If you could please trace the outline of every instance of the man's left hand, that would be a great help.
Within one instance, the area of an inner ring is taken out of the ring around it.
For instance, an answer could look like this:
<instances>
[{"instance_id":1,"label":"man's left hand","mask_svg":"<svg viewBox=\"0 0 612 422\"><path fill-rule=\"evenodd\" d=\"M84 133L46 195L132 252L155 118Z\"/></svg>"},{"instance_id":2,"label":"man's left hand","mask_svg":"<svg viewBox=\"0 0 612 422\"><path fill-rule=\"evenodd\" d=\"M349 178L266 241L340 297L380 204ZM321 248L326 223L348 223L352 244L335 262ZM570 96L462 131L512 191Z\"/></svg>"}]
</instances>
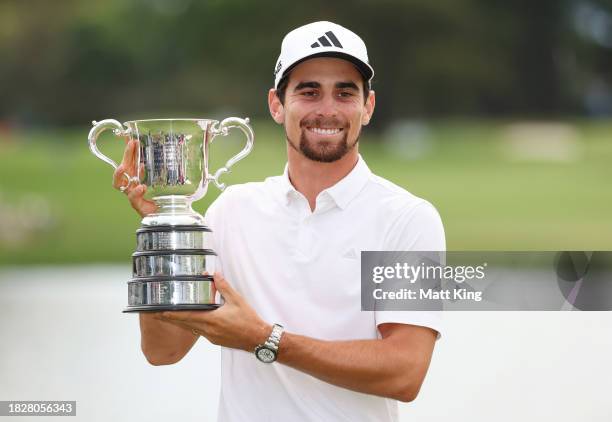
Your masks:
<instances>
[{"instance_id":1,"label":"man's left hand","mask_svg":"<svg viewBox=\"0 0 612 422\"><path fill-rule=\"evenodd\" d=\"M161 319L189 329L195 334L204 335L212 344L253 352L257 345L265 342L272 330L272 326L263 321L239 293L235 291L220 273L215 273L214 278L215 287L224 298L225 303L217 309L210 311L167 311L159 313Z\"/></svg>"}]
</instances>

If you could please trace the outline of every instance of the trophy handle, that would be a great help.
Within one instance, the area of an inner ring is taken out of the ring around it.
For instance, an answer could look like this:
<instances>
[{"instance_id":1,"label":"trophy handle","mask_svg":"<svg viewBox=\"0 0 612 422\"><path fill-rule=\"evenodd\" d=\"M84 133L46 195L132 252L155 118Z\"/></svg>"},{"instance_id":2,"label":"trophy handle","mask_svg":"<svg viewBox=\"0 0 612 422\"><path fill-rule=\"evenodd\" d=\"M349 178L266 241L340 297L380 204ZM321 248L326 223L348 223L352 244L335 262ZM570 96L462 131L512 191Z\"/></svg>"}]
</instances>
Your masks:
<instances>
[{"instance_id":1,"label":"trophy handle","mask_svg":"<svg viewBox=\"0 0 612 422\"><path fill-rule=\"evenodd\" d=\"M225 118L218 126L212 126L211 132L213 136L211 142L216 136L220 135L227 136L230 129L237 128L241 130L246 137L246 145L240 152L228 160L223 167L219 168L213 175L208 174L208 180L214 182L217 187L222 191L226 188L226 183L220 183L219 179L222 174L230 172L232 166L245 157L250 153L253 147L254 139L254 134L249 122L249 118L242 119L235 117Z\"/></svg>"},{"instance_id":2,"label":"trophy handle","mask_svg":"<svg viewBox=\"0 0 612 422\"><path fill-rule=\"evenodd\" d=\"M99 122L92 121L93 127L90 131L88 137L88 141L90 150L96 157L112 166L115 171L118 166L116 162L99 151L97 147L97 137L103 132L108 129L112 129L115 136L126 136L130 134L130 130L123 127L121 123L113 119L106 119ZM138 177L132 177L126 172L123 173L128 182L128 186L119 187L122 192L126 190L131 183L139 183Z\"/></svg>"}]
</instances>

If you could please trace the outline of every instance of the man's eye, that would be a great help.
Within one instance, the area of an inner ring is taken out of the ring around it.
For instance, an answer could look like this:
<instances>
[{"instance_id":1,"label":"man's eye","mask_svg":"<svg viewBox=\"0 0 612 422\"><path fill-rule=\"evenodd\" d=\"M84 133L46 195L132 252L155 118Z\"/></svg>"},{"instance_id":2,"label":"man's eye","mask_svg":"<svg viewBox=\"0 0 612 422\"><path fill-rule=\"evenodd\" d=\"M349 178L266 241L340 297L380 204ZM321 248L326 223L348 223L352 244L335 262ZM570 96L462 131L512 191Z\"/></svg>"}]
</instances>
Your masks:
<instances>
[{"instance_id":1,"label":"man's eye","mask_svg":"<svg viewBox=\"0 0 612 422\"><path fill-rule=\"evenodd\" d=\"M301 94L308 97L311 97L316 95L316 92L314 91L305 91Z\"/></svg>"},{"instance_id":2,"label":"man's eye","mask_svg":"<svg viewBox=\"0 0 612 422\"><path fill-rule=\"evenodd\" d=\"M344 98L352 97L353 95L353 93L348 91L342 91L337 94L341 97L346 97Z\"/></svg>"}]
</instances>

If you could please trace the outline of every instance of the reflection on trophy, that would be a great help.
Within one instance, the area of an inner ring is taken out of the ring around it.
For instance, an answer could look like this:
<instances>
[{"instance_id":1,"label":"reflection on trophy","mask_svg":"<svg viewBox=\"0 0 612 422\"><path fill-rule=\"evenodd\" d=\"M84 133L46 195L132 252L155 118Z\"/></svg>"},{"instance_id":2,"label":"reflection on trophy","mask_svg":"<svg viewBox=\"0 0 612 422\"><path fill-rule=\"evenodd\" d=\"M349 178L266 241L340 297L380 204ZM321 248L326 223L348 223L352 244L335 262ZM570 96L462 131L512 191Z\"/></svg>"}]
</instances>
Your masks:
<instances>
[{"instance_id":1,"label":"reflection on trophy","mask_svg":"<svg viewBox=\"0 0 612 422\"><path fill-rule=\"evenodd\" d=\"M124 125L113 119L94 122L88 138L90 149L95 156L106 162L116 169L117 164L99 151L96 144L98 136L107 129L113 129L114 135L138 140L139 144L134 175L124 174L129 184L146 184L145 198L154 201L158 208L156 213L145 216L141 223L141 228L136 232L137 247L133 256L133 277L128 283L128 305L124 312L213 309L219 306L212 280L216 255L210 246L211 231L204 223L203 216L192 210L192 203L204 197L211 181L222 191L226 186L219 181L220 176L229 171L234 164L249 154L253 146L254 136L248 120L231 117L220 122L206 119L164 119L127 121ZM239 128L246 136L246 146L215 173L208 173L209 146L217 135L227 135L231 128Z\"/></svg>"}]
</instances>

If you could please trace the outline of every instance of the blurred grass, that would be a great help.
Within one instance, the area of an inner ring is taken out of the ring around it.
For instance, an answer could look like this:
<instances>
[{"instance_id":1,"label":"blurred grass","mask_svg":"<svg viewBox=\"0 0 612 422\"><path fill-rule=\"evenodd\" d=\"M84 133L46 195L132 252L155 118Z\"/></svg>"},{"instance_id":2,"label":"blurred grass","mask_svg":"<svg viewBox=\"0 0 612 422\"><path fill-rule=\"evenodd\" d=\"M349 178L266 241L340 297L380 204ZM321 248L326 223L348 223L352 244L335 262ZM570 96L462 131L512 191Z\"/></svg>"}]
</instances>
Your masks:
<instances>
[{"instance_id":1,"label":"blurred grass","mask_svg":"<svg viewBox=\"0 0 612 422\"><path fill-rule=\"evenodd\" d=\"M568 162L511 160L504 156L501 147L505 122L475 121L434 122L429 128L433 144L431 153L417 160L410 160L385 147L366 130L360 143L361 152L373 172L429 200L438 208L445 225L448 250L612 250L612 176L612 122L599 121L575 122L582 153L577 160ZM130 207L125 197L111 188L112 169L89 153L86 140L89 127L67 130L51 130L0 135L0 202L5 210L18 209L17 204L25 197L34 193L48 202L53 219L42 228L17 241L1 241L7 236L0 236L0 265L36 264L41 263L128 262L135 245L135 234L141 220ZM282 128L265 122L253 122L257 140L253 153L237 165L232 173L223 177L229 184L258 180L281 173L284 167L286 152ZM211 168L216 169L241 147L241 137L237 135L217 141L212 147ZM124 143L110 135L100 137L100 149L119 162ZM217 189L211 186L206 197L194 205L201 213L218 195ZM0 225L1 231L12 228Z\"/></svg>"}]
</instances>

